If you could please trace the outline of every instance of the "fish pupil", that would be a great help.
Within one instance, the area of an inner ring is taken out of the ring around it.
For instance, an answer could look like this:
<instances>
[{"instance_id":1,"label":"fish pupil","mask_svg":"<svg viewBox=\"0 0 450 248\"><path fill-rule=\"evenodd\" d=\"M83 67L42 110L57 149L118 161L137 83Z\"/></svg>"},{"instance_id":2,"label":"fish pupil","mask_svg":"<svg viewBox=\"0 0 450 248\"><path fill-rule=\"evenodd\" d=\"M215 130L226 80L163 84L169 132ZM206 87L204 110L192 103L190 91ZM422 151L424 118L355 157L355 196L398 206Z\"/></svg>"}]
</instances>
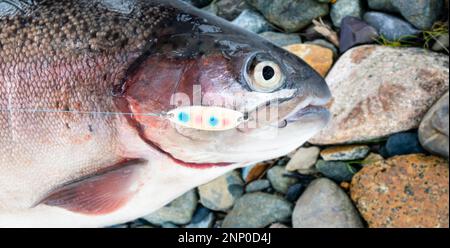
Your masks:
<instances>
[{"instance_id":1,"label":"fish pupil","mask_svg":"<svg viewBox=\"0 0 450 248\"><path fill-rule=\"evenodd\" d=\"M262 75L263 73L263 77L265 80L269 80L272 79L275 75L275 71L272 67L268 66L266 66L263 68Z\"/></svg>"}]
</instances>

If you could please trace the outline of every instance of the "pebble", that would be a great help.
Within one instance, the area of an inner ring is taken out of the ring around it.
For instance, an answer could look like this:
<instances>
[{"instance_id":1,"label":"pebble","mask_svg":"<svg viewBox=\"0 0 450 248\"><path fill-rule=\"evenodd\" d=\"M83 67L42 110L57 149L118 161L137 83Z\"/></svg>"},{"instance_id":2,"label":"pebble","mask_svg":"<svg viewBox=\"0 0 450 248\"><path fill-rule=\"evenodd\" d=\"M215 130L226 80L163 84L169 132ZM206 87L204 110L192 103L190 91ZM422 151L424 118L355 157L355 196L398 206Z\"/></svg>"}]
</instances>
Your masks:
<instances>
[{"instance_id":1,"label":"pebble","mask_svg":"<svg viewBox=\"0 0 450 248\"><path fill-rule=\"evenodd\" d=\"M389 12L395 12L399 13L407 20L417 28L422 30L426 30L430 29L435 22L440 18L444 11L444 1L440 0L422 0L418 1L404 0L368 0L368 4L371 9L388 11Z\"/></svg>"},{"instance_id":2,"label":"pebble","mask_svg":"<svg viewBox=\"0 0 450 248\"><path fill-rule=\"evenodd\" d=\"M281 197L281 196L258 192L254 193L246 194L238 200L233 208L225 218L222 224L222 228L262 228L276 222L285 222L292 216L292 204Z\"/></svg>"},{"instance_id":3,"label":"pebble","mask_svg":"<svg viewBox=\"0 0 450 248\"><path fill-rule=\"evenodd\" d=\"M211 0L181 0L188 3L198 8L202 8L207 6L208 5L213 1Z\"/></svg>"},{"instance_id":4,"label":"pebble","mask_svg":"<svg viewBox=\"0 0 450 248\"><path fill-rule=\"evenodd\" d=\"M388 40L392 41L403 40L407 40L416 37L420 32L420 31L407 22L401 19L391 15L379 12L367 12L364 16L364 20L378 31L379 34Z\"/></svg>"},{"instance_id":5,"label":"pebble","mask_svg":"<svg viewBox=\"0 0 450 248\"><path fill-rule=\"evenodd\" d=\"M336 46L335 46L330 42L326 40L322 39L316 39L316 40L305 42L305 44L311 44L320 46L326 48L331 49L333 53L333 60L335 60L338 58L339 54L338 50L337 50Z\"/></svg>"},{"instance_id":6,"label":"pebble","mask_svg":"<svg viewBox=\"0 0 450 248\"><path fill-rule=\"evenodd\" d=\"M442 227L449 228L449 169L448 162L438 157L414 154L394 157L385 161L378 162L365 167L354 176L351 186L351 196L360 212L370 227L381 228L391 227L395 228Z\"/></svg>"},{"instance_id":7,"label":"pebble","mask_svg":"<svg viewBox=\"0 0 450 248\"><path fill-rule=\"evenodd\" d=\"M316 164L316 169L325 176L338 182L349 181L351 181L352 177L356 173L356 169L349 164L345 162L337 161L329 161L319 160Z\"/></svg>"},{"instance_id":8,"label":"pebble","mask_svg":"<svg viewBox=\"0 0 450 248\"><path fill-rule=\"evenodd\" d=\"M384 160L383 156L380 155L375 153L370 153L361 163L362 166L365 166L373 163L382 161Z\"/></svg>"},{"instance_id":9,"label":"pebble","mask_svg":"<svg viewBox=\"0 0 450 248\"><path fill-rule=\"evenodd\" d=\"M194 215L190 224L184 227L189 228L210 228L213 226L215 218L213 212L212 212L208 209L204 207L199 207L194 214Z\"/></svg>"},{"instance_id":10,"label":"pebble","mask_svg":"<svg viewBox=\"0 0 450 248\"><path fill-rule=\"evenodd\" d=\"M405 155L407 154L422 153L426 151L421 147L419 140L417 132L408 132L406 133L400 133L390 136L384 148L382 148L381 153L386 157L391 157L399 155Z\"/></svg>"},{"instance_id":11,"label":"pebble","mask_svg":"<svg viewBox=\"0 0 450 248\"><path fill-rule=\"evenodd\" d=\"M301 58L316 71L322 76L325 76L333 65L333 51L330 49L322 47L317 45L307 44L295 44L284 47L285 49Z\"/></svg>"},{"instance_id":12,"label":"pebble","mask_svg":"<svg viewBox=\"0 0 450 248\"><path fill-rule=\"evenodd\" d=\"M342 21L340 35L340 46L339 48L341 53L345 52L349 49L358 45L374 43L379 36L377 30L363 21L359 18L348 16L350 17L345 17Z\"/></svg>"},{"instance_id":13,"label":"pebble","mask_svg":"<svg viewBox=\"0 0 450 248\"><path fill-rule=\"evenodd\" d=\"M303 147L298 149L296 153L295 153L287 164L286 166L286 170L289 171L297 171L301 174L307 174L305 175L314 174L316 171L314 166L318 158L320 153L320 149L317 147L313 147L303 148Z\"/></svg>"},{"instance_id":14,"label":"pebble","mask_svg":"<svg viewBox=\"0 0 450 248\"><path fill-rule=\"evenodd\" d=\"M295 184L290 186L287 192L285 197L286 199L287 200L291 202L296 202L297 200L303 192L305 190L305 186L303 184L299 183L300 184Z\"/></svg>"},{"instance_id":15,"label":"pebble","mask_svg":"<svg viewBox=\"0 0 450 248\"><path fill-rule=\"evenodd\" d=\"M289 228L289 227L281 223L275 223L273 224L272 224L268 227L271 228Z\"/></svg>"},{"instance_id":16,"label":"pebble","mask_svg":"<svg viewBox=\"0 0 450 248\"><path fill-rule=\"evenodd\" d=\"M225 211L231 208L234 204L237 199L242 196L244 187L244 183L237 171L233 171L205 184L198 187L200 197L200 201L202 205L212 210L219 211Z\"/></svg>"},{"instance_id":17,"label":"pebble","mask_svg":"<svg viewBox=\"0 0 450 248\"><path fill-rule=\"evenodd\" d=\"M346 161L364 159L367 155L369 153L370 149L367 145L348 145L344 146L335 146L327 148L321 151L320 156L326 161Z\"/></svg>"},{"instance_id":18,"label":"pebble","mask_svg":"<svg viewBox=\"0 0 450 248\"><path fill-rule=\"evenodd\" d=\"M355 208L347 195L339 186L329 179L321 178L312 182L296 203L292 217L293 228L360 228L364 226Z\"/></svg>"},{"instance_id":19,"label":"pebble","mask_svg":"<svg viewBox=\"0 0 450 248\"><path fill-rule=\"evenodd\" d=\"M235 19L236 18L245 10L250 8L246 1L238 0L215 0L210 6L212 7L209 7L215 9L214 13L219 16L230 21Z\"/></svg>"},{"instance_id":20,"label":"pebble","mask_svg":"<svg viewBox=\"0 0 450 248\"><path fill-rule=\"evenodd\" d=\"M441 156L448 159L449 157L449 93L447 92L444 96L440 98L428 112L423 119L420 125L419 130L419 138L420 142L425 149L431 153Z\"/></svg>"},{"instance_id":21,"label":"pebble","mask_svg":"<svg viewBox=\"0 0 450 248\"><path fill-rule=\"evenodd\" d=\"M437 52L446 51L448 55L449 51L449 33L447 33L438 36L435 43L433 44L432 49L432 50Z\"/></svg>"},{"instance_id":22,"label":"pebble","mask_svg":"<svg viewBox=\"0 0 450 248\"><path fill-rule=\"evenodd\" d=\"M247 30L255 33L259 33L271 30L272 28L270 23L266 21L266 20L263 16L256 12L251 10L244 10L236 19L232 21L232 23L238 26Z\"/></svg>"},{"instance_id":23,"label":"pebble","mask_svg":"<svg viewBox=\"0 0 450 248\"><path fill-rule=\"evenodd\" d=\"M246 186L245 191L248 193L256 192L265 190L271 186L270 181L266 179L260 179L262 180L257 180L250 183Z\"/></svg>"},{"instance_id":24,"label":"pebble","mask_svg":"<svg viewBox=\"0 0 450 248\"><path fill-rule=\"evenodd\" d=\"M254 7L260 12L273 24L283 29L287 32L296 32L306 27L316 18L327 15L329 12L329 8L328 4L320 3L315 0L289 1L278 1L256 0L247 0L248 3Z\"/></svg>"},{"instance_id":25,"label":"pebble","mask_svg":"<svg viewBox=\"0 0 450 248\"><path fill-rule=\"evenodd\" d=\"M330 15L333 22L334 26L339 27L341 27L341 23L343 19L344 18L348 16L362 18L363 12L363 3L359 0L338 0L338 1L330 6L332 6L331 8Z\"/></svg>"},{"instance_id":26,"label":"pebble","mask_svg":"<svg viewBox=\"0 0 450 248\"><path fill-rule=\"evenodd\" d=\"M162 225L166 223L178 224L181 225L189 223L191 220L197 205L198 199L197 194L195 190L191 190L176 199L167 205L156 211L142 218L149 222L156 225Z\"/></svg>"},{"instance_id":27,"label":"pebble","mask_svg":"<svg viewBox=\"0 0 450 248\"><path fill-rule=\"evenodd\" d=\"M277 32L267 31L269 32L265 32L258 34L262 37L268 40L274 44L280 47L286 46L302 42L301 37L297 34L286 34Z\"/></svg>"},{"instance_id":28,"label":"pebble","mask_svg":"<svg viewBox=\"0 0 450 248\"><path fill-rule=\"evenodd\" d=\"M349 143L361 143L383 138L399 132L418 128L423 117L430 108L449 88L449 56L431 52L425 49L411 48L397 48L369 45L352 48L339 58L326 78L329 87L333 97L328 106L332 115L330 123L317 135L308 141L312 144L319 145L325 145Z\"/></svg>"},{"instance_id":29,"label":"pebble","mask_svg":"<svg viewBox=\"0 0 450 248\"><path fill-rule=\"evenodd\" d=\"M289 187L294 184L298 181L297 179L286 176L288 173L285 168L286 167L280 166L275 166L270 169L269 169L267 173L267 177L271 184L273 188L277 191L281 193L285 193L287 192Z\"/></svg>"},{"instance_id":30,"label":"pebble","mask_svg":"<svg viewBox=\"0 0 450 248\"><path fill-rule=\"evenodd\" d=\"M242 171L242 177L246 183L251 182L260 178L267 170L271 165L271 163L263 162L261 163L257 163L243 168Z\"/></svg>"}]
</instances>

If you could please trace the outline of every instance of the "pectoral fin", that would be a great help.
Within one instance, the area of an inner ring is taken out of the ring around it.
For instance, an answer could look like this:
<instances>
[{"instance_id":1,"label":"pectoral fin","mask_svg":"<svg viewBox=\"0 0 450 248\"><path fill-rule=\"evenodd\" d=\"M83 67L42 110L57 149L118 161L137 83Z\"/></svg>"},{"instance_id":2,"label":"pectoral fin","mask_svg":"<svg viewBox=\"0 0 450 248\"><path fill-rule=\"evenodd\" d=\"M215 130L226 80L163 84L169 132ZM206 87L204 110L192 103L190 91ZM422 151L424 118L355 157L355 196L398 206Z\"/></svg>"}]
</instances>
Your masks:
<instances>
[{"instance_id":1,"label":"pectoral fin","mask_svg":"<svg viewBox=\"0 0 450 248\"><path fill-rule=\"evenodd\" d=\"M111 213L125 205L133 195L137 193L140 187L138 179L139 171L143 169L145 161L138 159L128 159L112 167L112 169L94 174L66 184L50 192L39 204L43 204L60 207L75 212L90 215L101 215Z\"/></svg>"}]
</instances>

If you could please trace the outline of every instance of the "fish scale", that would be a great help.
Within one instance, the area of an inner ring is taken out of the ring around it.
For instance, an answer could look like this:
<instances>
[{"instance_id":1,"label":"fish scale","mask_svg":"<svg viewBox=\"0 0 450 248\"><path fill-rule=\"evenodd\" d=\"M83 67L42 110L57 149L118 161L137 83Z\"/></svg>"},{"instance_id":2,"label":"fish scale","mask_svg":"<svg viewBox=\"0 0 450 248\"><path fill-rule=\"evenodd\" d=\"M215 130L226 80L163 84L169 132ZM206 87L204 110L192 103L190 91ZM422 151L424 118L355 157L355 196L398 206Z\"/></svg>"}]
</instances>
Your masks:
<instances>
[{"instance_id":1,"label":"fish scale","mask_svg":"<svg viewBox=\"0 0 450 248\"><path fill-rule=\"evenodd\" d=\"M95 8L93 1L61 1L47 5L45 1L36 1L35 5L26 6L26 12L31 14L20 14L0 20L0 38L2 45L0 49L0 109L47 109L61 112L56 114L23 112L13 111L0 113L0 150L0 188L13 191L19 188L30 191L33 189L18 185L25 179L32 182L41 178L49 178L49 184L22 205L31 205L41 194L61 181L70 180L87 174L114 163L118 160L115 122L116 116L70 115L63 110L120 112L113 103L111 93L114 85L120 84L130 64L138 55L145 46L149 36L154 28L169 16L168 10L157 6L140 6L141 11L129 16L103 8ZM22 165L16 180L6 180L8 166ZM63 156L65 161L64 166L47 164L52 155ZM30 165L42 167L42 177L34 177ZM75 144L76 149L72 153L68 153L64 144ZM16 184L2 185L7 181L16 181ZM15 205L14 200L0 205ZM103 158L99 160L99 154L103 154ZM85 154L81 159L78 154Z\"/></svg>"}]
</instances>

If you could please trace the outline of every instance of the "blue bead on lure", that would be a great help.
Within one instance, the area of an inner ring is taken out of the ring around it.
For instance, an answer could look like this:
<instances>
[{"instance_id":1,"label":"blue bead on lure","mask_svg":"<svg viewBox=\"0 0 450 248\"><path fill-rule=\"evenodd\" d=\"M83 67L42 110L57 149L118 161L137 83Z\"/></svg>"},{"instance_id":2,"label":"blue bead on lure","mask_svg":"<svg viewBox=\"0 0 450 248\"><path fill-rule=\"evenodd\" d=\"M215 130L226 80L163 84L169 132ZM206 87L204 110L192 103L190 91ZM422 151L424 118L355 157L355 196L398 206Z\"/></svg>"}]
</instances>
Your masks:
<instances>
[{"instance_id":1,"label":"blue bead on lure","mask_svg":"<svg viewBox=\"0 0 450 248\"><path fill-rule=\"evenodd\" d=\"M231 109L219 107L201 106L187 106L183 107L180 107L170 111L167 114L169 120L174 123L184 127L191 128L199 130L212 131L223 131L233 129L245 121L244 114L240 112Z\"/></svg>"}]
</instances>

